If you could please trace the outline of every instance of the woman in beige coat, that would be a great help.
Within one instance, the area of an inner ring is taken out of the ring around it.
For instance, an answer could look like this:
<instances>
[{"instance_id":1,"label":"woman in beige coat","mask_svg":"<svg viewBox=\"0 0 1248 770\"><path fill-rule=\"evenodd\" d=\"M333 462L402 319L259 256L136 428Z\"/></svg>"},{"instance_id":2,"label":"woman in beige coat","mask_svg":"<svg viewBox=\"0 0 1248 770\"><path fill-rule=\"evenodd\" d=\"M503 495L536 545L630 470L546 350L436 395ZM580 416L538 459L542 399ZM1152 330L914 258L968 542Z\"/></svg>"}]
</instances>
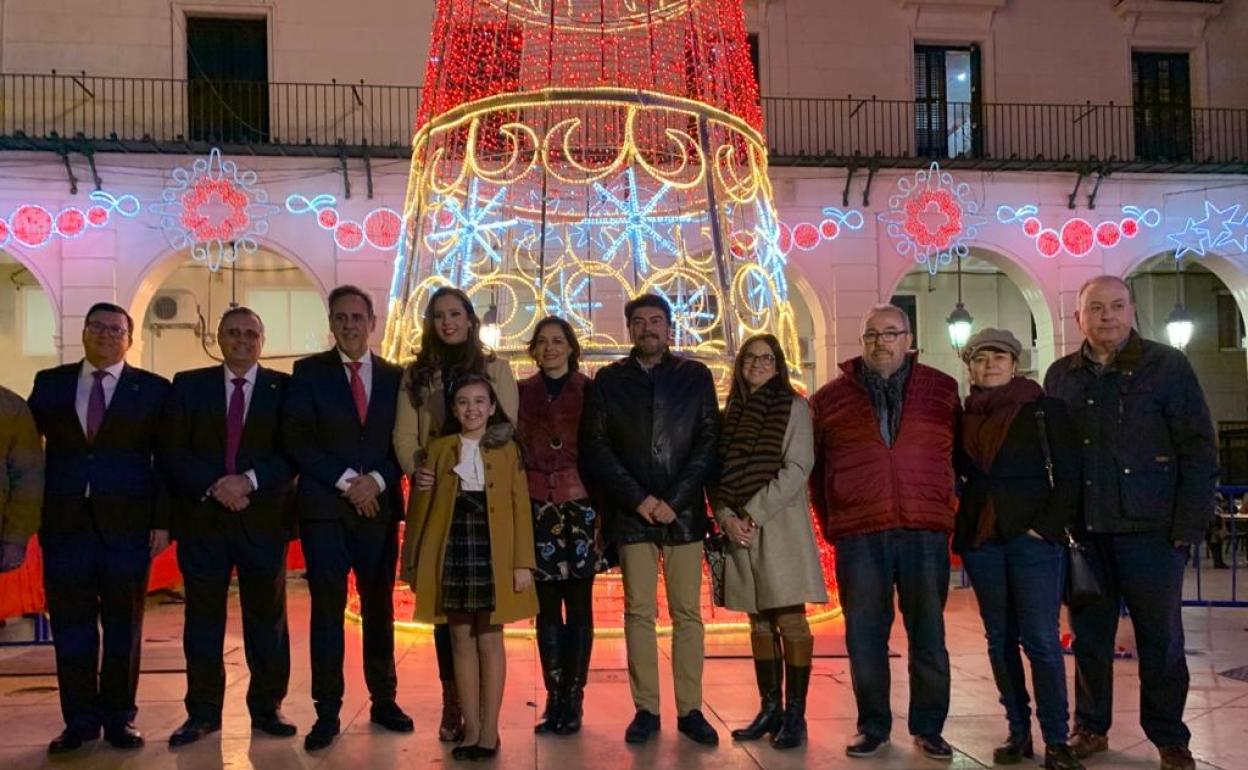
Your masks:
<instances>
[{"instance_id":1,"label":"woman in beige coat","mask_svg":"<svg viewBox=\"0 0 1248 770\"><path fill-rule=\"evenodd\" d=\"M480 339L480 321L471 302L463 292L453 287L442 287L433 293L425 310L420 350L415 361L405 369L399 394L393 438L396 454L404 474L412 480L413 491L430 488L433 477L424 466L425 457L432 441L446 434L449 411L445 383L468 374L485 375L492 383L502 411L509 421L490 429L493 435L486 439L486 444L500 444L511 438L510 430L517 422L519 397L517 384L507 361L485 349ZM463 731L462 715L456 697L451 658L451 642L445 625L437 625L434 635L443 699L439 738L444 741L459 741ZM404 554L401 564L408 562L410 554ZM401 573L400 578L410 583L409 577Z\"/></svg>"},{"instance_id":2,"label":"woman in beige coat","mask_svg":"<svg viewBox=\"0 0 1248 770\"><path fill-rule=\"evenodd\" d=\"M725 607L750 614L751 643L761 700L760 712L748 727L732 731L735 740L754 740L771 733L773 747L784 749L800 746L806 737L805 707L814 641L805 614L805 603L829 601L815 542L807 495L807 480L814 462L813 436L809 406L792 388L783 351L776 337L766 334L749 338L742 347L735 364L733 382L724 418L719 451L721 474L713 496L716 518L729 540L724 579ZM787 706L781 707L781 681L785 682Z\"/></svg>"},{"instance_id":3,"label":"woman in beige coat","mask_svg":"<svg viewBox=\"0 0 1248 770\"><path fill-rule=\"evenodd\" d=\"M459 432L432 441L427 464L435 474L432 488L415 494L405 529L404 566L416 595L416 619L429 623L446 623L450 629L456 686L464 717L463 743L451 753L454 759L481 759L495 756L499 745L498 726L506 669L502 625L537 615L537 601L532 574L536 564L527 478L514 441L493 448L483 445L487 422L504 422L488 379L478 375L465 375L452 386L453 421Z\"/></svg>"}]
</instances>

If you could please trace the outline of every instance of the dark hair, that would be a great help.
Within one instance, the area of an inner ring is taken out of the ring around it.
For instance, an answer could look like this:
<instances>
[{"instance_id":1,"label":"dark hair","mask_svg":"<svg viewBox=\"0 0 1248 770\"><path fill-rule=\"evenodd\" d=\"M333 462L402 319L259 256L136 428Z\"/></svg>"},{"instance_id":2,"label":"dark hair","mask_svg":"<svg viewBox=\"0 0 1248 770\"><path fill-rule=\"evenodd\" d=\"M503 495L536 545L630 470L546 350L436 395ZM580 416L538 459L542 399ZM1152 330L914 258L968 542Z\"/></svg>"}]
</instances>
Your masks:
<instances>
[{"instance_id":1,"label":"dark hair","mask_svg":"<svg viewBox=\"0 0 1248 770\"><path fill-rule=\"evenodd\" d=\"M333 289L330 293L327 300L327 305L331 313L334 305L338 300L348 296L354 296L360 298L366 305L370 318L375 317L374 307L372 297L366 292L358 286L350 284L344 284Z\"/></svg>"},{"instance_id":2,"label":"dark hair","mask_svg":"<svg viewBox=\"0 0 1248 770\"><path fill-rule=\"evenodd\" d=\"M569 371L579 371L579 359L581 352L581 347L571 324L563 318L554 315L541 319L535 327L527 348L529 355L536 361L535 351L539 335L544 327L551 325L558 325L568 342L571 351L568 360Z\"/></svg>"},{"instance_id":3,"label":"dark hair","mask_svg":"<svg viewBox=\"0 0 1248 770\"><path fill-rule=\"evenodd\" d=\"M448 296L458 299L462 304L470 323L468 339L464 345L464 355L452 363L452 379L457 381L468 374L485 376L485 364L495 359L492 353L487 354L480 340L480 322L473 305L466 293L456 287L444 286L434 291L425 307L423 318L420 350L410 366L409 395L414 406L419 408L431 390L434 375L442 370L450 358L451 348L438 336L433 317L434 307L439 299ZM443 382L444 387L450 384Z\"/></svg>"},{"instance_id":4,"label":"dark hair","mask_svg":"<svg viewBox=\"0 0 1248 770\"><path fill-rule=\"evenodd\" d=\"M127 330L132 337L134 328L134 323L132 318L128 312L122 307L113 303L107 302L97 302L90 307L84 318L84 325L89 321L91 316L98 312L104 312L120 314L126 318Z\"/></svg>"},{"instance_id":5,"label":"dark hair","mask_svg":"<svg viewBox=\"0 0 1248 770\"><path fill-rule=\"evenodd\" d=\"M489 378L481 374L465 374L449 385L448 402L452 407L448 412L442 435L452 435L462 431L462 426L452 410L456 394L466 387L479 384L485 386L489 395L490 403L495 406L494 413L487 419L487 427L502 424L511 425L510 420L499 404L497 396L492 383Z\"/></svg>"},{"instance_id":6,"label":"dark hair","mask_svg":"<svg viewBox=\"0 0 1248 770\"><path fill-rule=\"evenodd\" d=\"M636 310L646 307L656 308L662 310L666 318L667 322L670 326L672 322L672 309L670 303L665 299L657 294L647 293L638 296L629 301L625 306L624 311L626 322L631 322L631 317Z\"/></svg>"},{"instance_id":7,"label":"dark hair","mask_svg":"<svg viewBox=\"0 0 1248 770\"><path fill-rule=\"evenodd\" d=\"M259 323L262 333L264 330L264 322L260 315L255 311L247 306L237 305L226 310L222 315L218 324L218 329L223 328L227 320L238 315L247 315L252 317Z\"/></svg>"},{"instance_id":8,"label":"dark hair","mask_svg":"<svg viewBox=\"0 0 1248 770\"><path fill-rule=\"evenodd\" d=\"M767 344L775 358L776 375L772 379L779 378L779 384L786 391L792 394L797 394L791 382L786 358L781 345L774 335L767 333L751 335L740 345L734 364L732 382L728 401L747 398L749 394L749 389L744 377L744 357L749 347L756 341L761 341Z\"/></svg>"}]
</instances>

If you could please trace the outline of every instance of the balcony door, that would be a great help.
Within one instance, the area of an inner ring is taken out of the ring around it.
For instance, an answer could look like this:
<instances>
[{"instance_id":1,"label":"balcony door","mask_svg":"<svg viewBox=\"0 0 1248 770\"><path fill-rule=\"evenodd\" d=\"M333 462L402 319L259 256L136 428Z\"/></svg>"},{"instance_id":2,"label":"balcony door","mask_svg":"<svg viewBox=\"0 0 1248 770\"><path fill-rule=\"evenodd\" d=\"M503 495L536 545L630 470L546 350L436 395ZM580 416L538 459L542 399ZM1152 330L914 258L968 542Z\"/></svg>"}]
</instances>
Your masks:
<instances>
[{"instance_id":1,"label":"balcony door","mask_svg":"<svg viewBox=\"0 0 1248 770\"><path fill-rule=\"evenodd\" d=\"M1135 51L1132 56L1135 147L1137 160L1183 162L1192 160L1192 116L1190 92L1190 65L1187 53L1156 53Z\"/></svg>"},{"instance_id":2,"label":"balcony door","mask_svg":"<svg viewBox=\"0 0 1248 770\"><path fill-rule=\"evenodd\" d=\"M267 19L253 18L188 17L186 21L188 82L187 87L189 140L231 144L264 143L270 139L267 46Z\"/></svg>"},{"instance_id":3,"label":"balcony door","mask_svg":"<svg viewBox=\"0 0 1248 770\"><path fill-rule=\"evenodd\" d=\"M916 154L922 157L941 158L978 157L982 154L981 123L980 53L977 45L957 47L920 45L915 47L914 61Z\"/></svg>"}]
</instances>

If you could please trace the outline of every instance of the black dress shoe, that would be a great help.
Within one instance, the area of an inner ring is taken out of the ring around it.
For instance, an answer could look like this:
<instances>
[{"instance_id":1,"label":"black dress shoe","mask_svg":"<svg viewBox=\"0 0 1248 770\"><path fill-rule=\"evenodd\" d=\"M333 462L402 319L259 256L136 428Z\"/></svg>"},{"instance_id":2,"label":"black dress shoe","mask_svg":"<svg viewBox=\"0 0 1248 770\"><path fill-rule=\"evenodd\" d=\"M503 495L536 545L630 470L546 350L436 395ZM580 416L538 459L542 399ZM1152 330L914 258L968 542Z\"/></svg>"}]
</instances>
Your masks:
<instances>
[{"instance_id":1,"label":"black dress shoe","mask_svg":"<svg viewBox=\"0 0 1248 770\"><path fill-rule=\"evenodd\" d=\"M335 719L318 719L314 724L311 730L305 737L305 750L310 752L320 750L328 747L339 733L340 729L339 721Z\"/></svg>"},{"instance_id":2,"label":"black dress shoe","mask_svg":"<svg viewBox=\"0 0 1248 770\"><path fill-rule=\"evenodd\" d=\"M169 740L170 747L178 747L193 743L205 736L221 729L221 724L220 720L212 721L199 719L192 717L186 720L178 729L173 732Z\"/></svg>"},{"instance_id":3,"label":"black dress shoe","mask_svg":"<svg viewBox=\"0 0 1248 770\"><path fill-rule=\"evenodd\" d=\"M1078 759L1068 744L1046 744L1043 767L1047 770L1084 770L1084 766Z\"/></svg>"},{"instance_id":4,"label":"black dress shoe","mask_svg":"<svg viewBox=\"0 0 1248 770\"><path fill-rule=\"evenodd\" d=\"M99 730L89 731L67 727L62 733L49 744L48 751L49 755L60 755L69 753L79 750L85 743L97 740L99 736Z\"/></svg>"},{"instance_id":5,"label":"black dress shoe","mask_svg":"<svg viewBox=\"0 0 1248 770\"><path fill-rule=\"evenodd\" d=\"M711 746L717 745L719 741L718 733L707 721L700 710L695 709L682 716L678 717L677 722L678 731L700 744Z\"/></svg>"},{"instance_id":6,"label":"black dress shoe","mask_svg":"<svg viewBox=\"0 0 1248 770\"><path fill-rule=\"evenodd\" d=\"M625 739L627 743L638 744L647 742L660 728L660 717L643 709L639 709L625 732Z\"/></svg>"},{"instance_id":7,"label":"black dress shoe","mask_svg":"<svg viewBox=\"0 0 1248 770\"><path fill-rule=\"evenodd\" d=\"M126 723L104 729L104 739L112 746L119 749L134 749L141 748L145 742L141 733L130 723Z\"/></svg>"},{"instance_id":8,"label":"black dress shoe","mask_svg":"<svg viewBox=\"0 0 1248 770\"><path fill-rule=\"evenodd\" d=\"M1034 754L1034 746L1030 734L1024 733L1011 733L1004 743L994 749L993 756L993 765L1001 765L1018 764L1025 758L1032 758Z\"/></svg>"},{"instance_id":9,"label":"black dress shoe","mask_svg":"<svg viewBox=\"0 0 1248 770\"><path fill-rule=\"evenodd\" d=\"M291 737L297 734L297 728L292 724L284 720L280 714L275 713L259 717L252 717L252 728L276 737Z\"/></svg>"},{"instance_id":10,"label":"black dress shoe","mask_svg":"<svg viewBox=\"0 0 1248 770\"><path fill-rule=\"evenodd\" d=\"M413 720L407 715L393 702L386 702L382 703L374 703L370 710L370 721L390 731L407 733L414 730Z\"/></svg>"},{"instance_id":11,"label":"black dress shoe","mask_svg":"<svg viewBox=\"0 0 1248 770\"><path fill-rule=\"evenodd\" d=\"M889 738L869 735L860 733L856 735L846 747L845 754L851 758L867 758L875 756L884 747L889 743Z\"/></svg>"},{"instance_id":12,"label":"black dress shoe","mask_svg":"<svg viewBox=\"0 0 1248 770\"><path fill-rule=\"evenodd\" d=\"M942 761L952 760L953 756L952 747L939 735L918 735L913 737L916 745L926 758Z\"/></svg>"}]
</instances>

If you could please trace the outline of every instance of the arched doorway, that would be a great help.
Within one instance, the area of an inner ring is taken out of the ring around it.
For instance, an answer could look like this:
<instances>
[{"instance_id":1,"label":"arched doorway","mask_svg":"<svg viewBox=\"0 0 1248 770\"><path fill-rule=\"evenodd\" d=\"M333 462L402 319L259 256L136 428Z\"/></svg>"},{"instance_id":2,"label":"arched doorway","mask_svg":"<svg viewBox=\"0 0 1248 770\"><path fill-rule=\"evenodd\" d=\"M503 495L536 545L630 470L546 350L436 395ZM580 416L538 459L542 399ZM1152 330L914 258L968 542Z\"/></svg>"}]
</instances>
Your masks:
<instances>
[{"instance_id":1,"label":"arched doorway","mask_svg":"<svg viewBox=\"0 0 1248 770\"><path fill-rule=\"evenodd\" d=\"M130 309L139 327L132 362L169 378L177 372L218 363L219 352L215 340L216 325L223 312L234 303L249 306L262 316L267 331L263 365L288 372L297 358L327 349L329 337L326 308L321 287L298 265L276 251L263 247L213 272L183 251L168 256L151 267L137 290Z\"/></svg>"},{"instance_id":2,"label":"arched doorway","mask_svg":"<svg viewBox=\"0 0 1248 770\"><path fill-rule=\"evenodd\" d=\"M0 385L26 397L30 392L37 371L60 364L59 315L52 300L52 296L29 268L8 252L0 251L0 348L6 351L5 364L0 370Z\"/></svg>"},{"instance_id":3,"label":"arched doorway","mask_svg":"<svg viewBox=\"0 0 1248 770\"><path fill-rule=\"evenodd\" d=\"M961 264L962 302L974 319L973 330L992 327L1010 330L1022 343L1023 351L1019 364L1019 372L1040 382L1055 357L1055 316L1038 280L1017 262L996 251L974 247ZM965 366L950 342L946 319L956 306L958 294L958 276L955 268L943 269L933 277L923 266L916 266L900 277L890 299L907 310L915 327L914 341L923 362L949 374L961 382L965 381Z\"/></svg>"},{"instance_id":4,"label":"arched doorway","mask_svg":"<svg viewBox=\"0 0 1248 770\"><path fill-rule=\"evenodd\" d=\"M1185 351L1198 377L1219 434L1232 430L1248 431L1248 355L1246 351L1245 319L1248 306L1248 274L1228 260L1212 254L1199 259L1183 259L1183 303L1194 320L1194 331ZM1146 338L1168 343L1166 322L1178 299L1178 278L1175 259L1169 251L1141 261L1125 276L1136 297L1136 328ZM1247 467L1236 472L1248 483Z\"/></svg>"}]
</instances>

